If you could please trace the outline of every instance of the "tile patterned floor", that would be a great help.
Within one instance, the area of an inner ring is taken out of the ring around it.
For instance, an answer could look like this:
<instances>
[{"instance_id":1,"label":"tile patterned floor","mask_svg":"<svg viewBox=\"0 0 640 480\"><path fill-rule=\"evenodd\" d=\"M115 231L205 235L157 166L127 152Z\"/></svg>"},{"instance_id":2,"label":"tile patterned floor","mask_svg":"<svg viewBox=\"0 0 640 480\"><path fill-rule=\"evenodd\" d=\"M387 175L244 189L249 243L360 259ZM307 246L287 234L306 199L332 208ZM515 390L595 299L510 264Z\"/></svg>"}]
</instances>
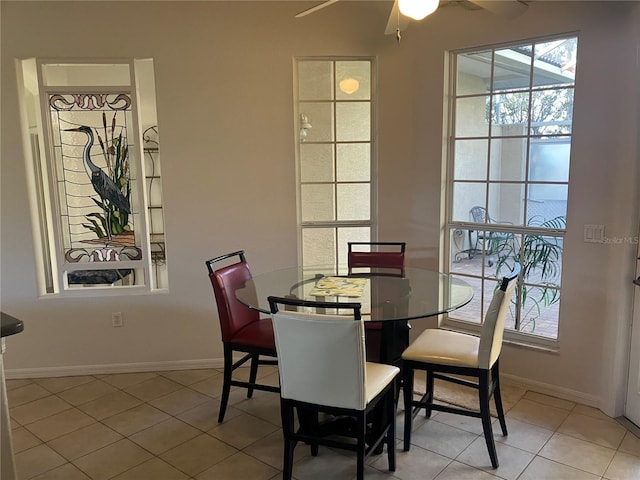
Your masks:
<instances>
[{"instance_id":1,"label":"tile patterned floor","mask_svg":"<svg viewBox=\"0 0 640 480\"><path fill-rule=\"evenodd\" d=\"M217 423L222 376L219 369L101 375L8 381L9 400L19 480L223 480L227 479L268 480L281 478L282 446L278 396L272 393L256 392L253 399L246 399L244 390L234 389L224 424ZM397 470L392 474L387 471L386 455L369 457L366 479L435 480L537 480L594 479L623 480L640 479L640 439L614 420L592 408L532 392L526 392L504 402L512 407L507 411L508 437L495 434L501 467L491 470L479 420L439 412L429 420L419 417L414 422L411 451L403 452L399 441L397 452ZM311 457L307 448L300 444L295 451L294 476L296 480L351 479L355 477L355 458L350 453L321 448L319 457ZM263 381L277 385L277 371L268 368L260 370ZM398 415L398 438L402 438L402 408L400 404Z\"/></svg>"}]
</instances>

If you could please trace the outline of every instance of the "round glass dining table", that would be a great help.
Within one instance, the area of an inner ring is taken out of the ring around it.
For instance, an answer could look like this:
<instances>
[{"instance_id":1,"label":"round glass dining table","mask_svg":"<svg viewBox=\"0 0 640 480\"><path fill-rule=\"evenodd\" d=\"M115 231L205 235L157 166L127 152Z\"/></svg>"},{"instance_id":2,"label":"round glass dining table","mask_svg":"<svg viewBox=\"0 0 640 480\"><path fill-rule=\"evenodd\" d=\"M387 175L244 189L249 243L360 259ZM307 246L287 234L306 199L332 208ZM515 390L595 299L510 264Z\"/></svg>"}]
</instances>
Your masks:
<instances>
[{"instance_id":1,"label":"round glass dining table","mask_svg":"<svg viewBox=\"0 0 640 480\"><path fill-rule=\"evenodd\" d=\"M359 302L362 307L362 317L364 321L382 322L382 342L380 360L386 363L397 363L403 350L409 345L408 321L446 313L466 305L473 298L473 290L470 285L459 278L435 271L411 267L398 270L358 269L349 274L346 267L326 266L309 266L283 269L256 275L235 292L237 299L247 307L269 314L268 296L273 296L316 301L339 302Z\"/></svg>"}]
</instances>

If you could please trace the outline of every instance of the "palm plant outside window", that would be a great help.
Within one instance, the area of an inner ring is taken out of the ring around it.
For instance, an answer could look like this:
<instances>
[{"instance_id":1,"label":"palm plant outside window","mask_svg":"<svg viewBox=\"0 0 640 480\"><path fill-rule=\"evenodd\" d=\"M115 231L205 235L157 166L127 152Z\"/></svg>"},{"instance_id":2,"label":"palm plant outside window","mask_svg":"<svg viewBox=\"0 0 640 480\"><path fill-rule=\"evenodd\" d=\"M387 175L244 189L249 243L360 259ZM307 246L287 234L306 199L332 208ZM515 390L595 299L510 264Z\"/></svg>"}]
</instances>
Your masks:
<instances>
[{"instance_id":1,"label":"palm plant outside window","mask_svg":"<svg viewBox=\"0 0 640 480\"><path fill-rule=\"evenodd\" d=\"M563 242L566 226L573 105L577 51L577 37L540 38L532 41L451 53L452 94L448 153L447 268L450 273L461 276L476 288L475 301L450 315L445 322L471 327L481 321L498 279L505 275L516 262L521 264L522 271L507 327L511 336L541 344L557 342L561 288Z\"/></svg>"}]
</instances>

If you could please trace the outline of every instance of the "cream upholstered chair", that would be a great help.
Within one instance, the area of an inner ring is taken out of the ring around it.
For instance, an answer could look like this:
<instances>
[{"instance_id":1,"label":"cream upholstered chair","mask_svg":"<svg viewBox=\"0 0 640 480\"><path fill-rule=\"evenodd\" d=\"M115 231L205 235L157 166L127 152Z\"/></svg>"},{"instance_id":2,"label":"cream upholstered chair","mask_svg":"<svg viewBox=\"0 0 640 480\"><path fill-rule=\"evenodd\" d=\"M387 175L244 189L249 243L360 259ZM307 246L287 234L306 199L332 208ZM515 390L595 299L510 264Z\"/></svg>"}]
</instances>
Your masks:
<instances>
[{"instance_id":1,"label":"cream upholstered chair","mask_svg":"<svg viewBox=\"0 0 640 480\"><path fill-rule=\"evenodd\" d=\"M405 414L404 439L404 450L408 451L410 447L412 421L421 408L425 408L427 417L435 410L481 418L485 439L492 465L495 469L499 466L492 430L489 404L489 400L493 394L503 435L508 435L500 393L499 374L499 362L505 321L512 295L516 286L520 268L518 263L513 271L503 278L499 288L495 291L484 320L480 337L441 329L427 329L403 352L403 379ZM478 389L479 395L479 411L448 406L434 403L434 382L435 378ZM413 399L414 370L426 370L426 392L420 400ZM458 376L475 377L475 381L458 378Z\"/></svg>"},{"instance_id":2,"label":"cream upholstered chair","mask_svg":"<svg viewBox=\"0 0 640 480\"><path fill-rule=\"evenodd\" d=\"M395 471L395 381L400 369L390 365L365 362L364 328L359 303L337 303L313 302L288 298L269 297L278 357L281 389L281 411L284 440L283 480L292 479L294 449L298 440L311 444L311 455L318 455L318 445L355 451L357 455L357 480L364 479L364 459L380 446L386 444L390 471ZM347 430L333 430L331 424L320 424L317 417L320 412L339 417L352 417L353 425ZM299 429L294 429L294 408L298 409ZM346 310L348 315L338 315L340 310Z\"/></svg>"}]
</instances>

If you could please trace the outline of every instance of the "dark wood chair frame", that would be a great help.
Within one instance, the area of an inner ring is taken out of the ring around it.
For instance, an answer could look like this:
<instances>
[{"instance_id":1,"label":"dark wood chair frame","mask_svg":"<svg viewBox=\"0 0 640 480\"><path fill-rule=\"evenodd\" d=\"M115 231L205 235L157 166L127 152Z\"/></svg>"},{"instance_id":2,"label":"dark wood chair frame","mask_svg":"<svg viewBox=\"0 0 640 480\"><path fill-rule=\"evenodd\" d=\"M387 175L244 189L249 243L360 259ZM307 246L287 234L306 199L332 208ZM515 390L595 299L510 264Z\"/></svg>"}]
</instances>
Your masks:
<instances>
[{"instance_id":1,"label":"dark wood chair frame","mask_svg":"<svg viewBox=\"0 0 640 480\"><path fill-rule=\"evenodd\" d=\"M229 398L231 386L247 388L247 398L251 398L254 390L258 390L279 393L281 388L275 386L257 383L257 374L259 365L277 365L277 354L275 348L261 348L231 341L223 341L224 360L223 381L223 386L218 419L219 424L223 422ZM239 263L247 264L244 251L241 250L219 256L205 262L212 284L215 280L215 271L214 264L235 257L239 257ZM248 381L233 379L233 371L250 361L250 372ZM233 357L234 352L240 352L246 354L234 362ZM270 321L270 319L260 319L256 321ZM238 301L234 298L226 301ZM273 358L260 358L264 356ZM214 293L217 294L214 286Z\"/></svg>"},{"instance_id":2,"label":"dark wood chair frame","mask_svg":"<svg viewBox=\"0 0 640 480\"><path fill-rule=\"evenodd\" d=\"M381 453L383 445L387 444L387 451L389 470L394 472L396 467L395 446L395 424L396 404L395 400L396 378L361 410L320 405L281 397L281 415L284 440L284 455L283 480L291 480L293 470L294 450L297 443L302 442L310 445L312 456L317 456L319 445L357 452L357 480L364 480L365 459L372 453ZM292 308L301 307L312 307L322 311L329 309L342 309L353 310L355 320L361 320L360 303L340 303L307 301L289 298L268 297L271 313L278 313L278 304ZM339 420L324 423L319 422L319 413L325 413ZM298 411L299 429L295 428L294 408ZM339 437L347 437L347 440L340 440Z\"/></svg>"}]
</instances>

